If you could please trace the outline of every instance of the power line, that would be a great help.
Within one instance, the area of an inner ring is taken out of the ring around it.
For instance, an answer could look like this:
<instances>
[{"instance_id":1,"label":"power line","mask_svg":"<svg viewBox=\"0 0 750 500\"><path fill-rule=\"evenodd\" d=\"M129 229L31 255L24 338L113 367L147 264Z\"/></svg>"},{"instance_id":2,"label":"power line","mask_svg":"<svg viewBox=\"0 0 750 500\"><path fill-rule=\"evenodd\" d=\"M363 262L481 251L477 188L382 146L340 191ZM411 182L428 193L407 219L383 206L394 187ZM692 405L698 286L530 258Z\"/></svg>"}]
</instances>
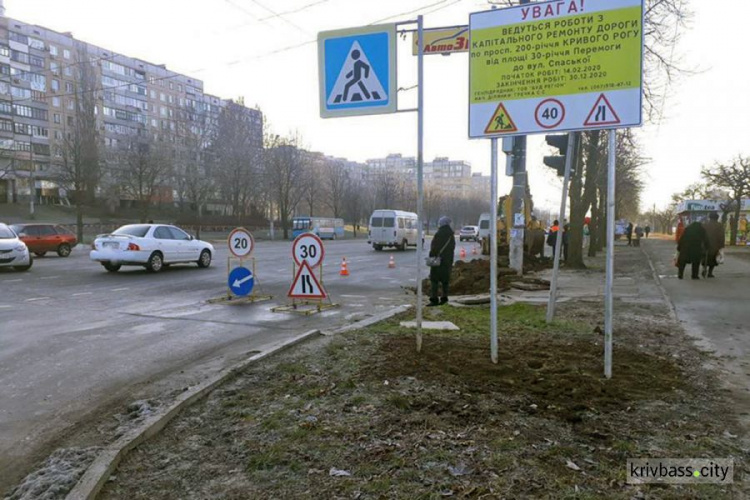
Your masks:
<instances>
[{"instance_id":1,"label":"power line","mask_svg":"<svg viewBox=\"0 0 750 500\"><path fill-rule=\"evenodd\" d=\"M254 4L260 7L270 13L272 17L276 17L282 20L291 26L303 33L303 34L310 35L310 33L303 28L286 18L281 14L280 14L261 3L259 0L249 0Z\"/></svg>"}]
</instances>

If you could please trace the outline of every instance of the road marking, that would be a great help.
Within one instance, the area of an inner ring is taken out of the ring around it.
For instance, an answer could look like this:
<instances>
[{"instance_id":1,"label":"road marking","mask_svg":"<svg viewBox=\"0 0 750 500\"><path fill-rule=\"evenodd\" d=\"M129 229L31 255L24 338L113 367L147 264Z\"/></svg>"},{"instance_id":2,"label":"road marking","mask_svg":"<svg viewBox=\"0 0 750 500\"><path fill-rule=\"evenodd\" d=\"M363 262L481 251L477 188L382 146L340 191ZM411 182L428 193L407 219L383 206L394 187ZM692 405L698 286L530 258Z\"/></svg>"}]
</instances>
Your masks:
<instances>
[{"instance_id":1,"label":"road marking","mask_svg":"<svg viewBox=\"0 0 750 500\"><path fill-rule=\"evenodd\" d=\"M77 296L90 295L94 292L80 292L82 293L77 293L71 295L73 296Z\"/></svg>"},{"instance_id":2,"label":"road marking","mask_svg":"<svg viewBox=\"0 0 750 500\"><path fill-rule=\"evenodd\" d=\"M4 283L21 282L23 280L21 279L14 279L10 280L3 280L3 284Z\"/></svg>"},{"instance_id":3,"label":"road marking","mask_svg":"<svg viewBox=\"0 0 750 500\"><path fill-rule=\"evenodd\" d=\"M113 289L110 291L116 291L114 292L121 291L125 291L130 289L128 287L124 287L122 288Z\"/></svg>"},{"instance_id":4,"label":"road marking","mask_svg":"<svg viewBox=\"0 0 750 500\"><path fill-rule=\"evenodd\" d=\"M366 296L362 295L341 295L341 297L352 298L366 298Z\"/></svg>"},{"instance_id":5,"label":"road marking","mask_svg":"<svg viewBox=\"0 0 750 500\"><path fill-rule=\"evenodd\" d=\"M0 309L12 308L11 307L13 306L9 305L0 305Z\"/></svg>"},{"instance_id":6,"label":"road marking","mask_svg":"<svg viewBox=\"0 0 750 500\"><path fill-rule=\"evenodd\" d=\"M60 277L59 274L58 276L54 276L42 277L39 279L43 280L56 279Z\"/></svg>"},{"instance_id":7,"label":"road marking","mask_svg":"<svg viewBox=\"0 0 750 500\"><path fill-rule=\"evenodd\" d=\"M43 300L48 300L51 298L49 297L39 297L35 298L32 298L24 300L27 302Z\"/></svg>"}]
</instances>

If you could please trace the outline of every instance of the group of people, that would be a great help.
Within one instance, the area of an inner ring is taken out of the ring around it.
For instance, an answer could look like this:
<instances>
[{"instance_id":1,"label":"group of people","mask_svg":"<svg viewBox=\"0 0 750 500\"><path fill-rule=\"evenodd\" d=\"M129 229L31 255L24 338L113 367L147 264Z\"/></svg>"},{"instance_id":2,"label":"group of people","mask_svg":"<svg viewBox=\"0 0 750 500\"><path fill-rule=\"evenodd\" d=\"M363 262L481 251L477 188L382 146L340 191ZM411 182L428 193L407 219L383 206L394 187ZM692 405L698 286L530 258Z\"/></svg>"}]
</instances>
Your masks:
<instances>
[{"instance_id":1,"label":"group of people","mask_svg":"<svg viewBox=\"0 0 750 500\"><path fill-rule=\"evenodd\" d=\"M630 221L626 228L626 232L627 242L628 246L640 246L640 239L645 236L647 238L648 238L652 228L648 225L642 228L637 222L635 226Z\"/></svg>"},{"instance_id":2,"label":"group of people","mask_svg":"<svg viewBox=\"0 0 750 500\"><path fill-rule=\"evenodd\" d=\"M709 216L707 221L703 222L697 220L685 226L681 217L678 223L676 235L678 255L675 262L678 268L678 278L683 279L686 265L691 263L691 279L700 279L699 273L705 278L714 278L714 268L718 265L719 255L725 244L725 233L724 226L718 222L719 214L713 211Z\"/></svg>"}]
</instances>

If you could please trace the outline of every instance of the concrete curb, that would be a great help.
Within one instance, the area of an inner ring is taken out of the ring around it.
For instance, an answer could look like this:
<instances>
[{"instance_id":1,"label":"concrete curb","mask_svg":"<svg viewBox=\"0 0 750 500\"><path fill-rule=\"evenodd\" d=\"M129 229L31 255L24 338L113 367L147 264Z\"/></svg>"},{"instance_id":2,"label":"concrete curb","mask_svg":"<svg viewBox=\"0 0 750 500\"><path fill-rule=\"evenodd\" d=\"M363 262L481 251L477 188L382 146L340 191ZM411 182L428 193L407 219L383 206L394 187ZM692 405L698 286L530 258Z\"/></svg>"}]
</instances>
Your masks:
<instances>
[{"instance_id":1,"label":"concrete curb","mask_svg":"<svg viewBox=\"0 0 750 500\"><path fill-rule=\"evenodd\" d=\"M372 316L363 320L334 330L321 332L322 335L330 336L341 333L362 329L373 325L384 320L389 319L414 307L410 305L402 305Z\"/></svg>"},{"instance_id":2,"label":"concrete curb","mask_svg":"<svg viewBox=\"0 0 750 500\"><path fill-rule=\"evenodd\" d=\"M649 253L643 247L639 247L641 251L646 257L650 268L652 272L653 278L664 300L668 307L669 313L672 320L679 322L675 306L668 293L663 285Z\"/></svg>"},{"instance_id":3,"label":"concrete curb","mask_svg":"<svg viewBox=\"0 0 750 500\"><path fill-rule=\"evenodd\" d=\"M252 364L321 333L320 330L311 330L296 337L286 341L264 352L260 353L223 370L218 374L180 395L173 404L144 421L140 428L132 430L113 443L103 449L89 467L73 489L66 495L66 500L94 500L110 476L128 452L159 432L176 416L187 407L203 398L211 391L235 373L244 369Z\"/></svg>"}]
</instances>

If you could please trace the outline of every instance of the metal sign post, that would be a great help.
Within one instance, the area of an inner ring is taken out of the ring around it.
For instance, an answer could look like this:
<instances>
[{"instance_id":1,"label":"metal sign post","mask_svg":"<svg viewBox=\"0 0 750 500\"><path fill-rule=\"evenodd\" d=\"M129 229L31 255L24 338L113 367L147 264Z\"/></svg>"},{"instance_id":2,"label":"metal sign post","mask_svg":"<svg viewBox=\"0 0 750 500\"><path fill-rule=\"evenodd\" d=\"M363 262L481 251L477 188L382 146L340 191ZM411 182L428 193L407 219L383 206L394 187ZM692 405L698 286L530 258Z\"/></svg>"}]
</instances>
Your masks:
<instances>
[{"instance_id":1,"label":"metal sign post","mask_svg":"<svg viewBox=\"0 0 750 500\"><path fill-rule=\"evenodd\" d=\"M496 364L498 361L498 343L497 320L497 233L498 189L497 185L498 177L498 147L497 138L491 138L491 178L490 229L489 233L490 243L490 299L491 309L490 314L491 332L491 361Z\"/></svg>"},{"instance_id":2,"label":"metal sign post","mask_svg":"<svg viewBox=\"0 0 750 500\"><path fill-rule=\"evenodd\" d=\"M417 153L417 209L418 225L417 258L417 289L416 322L417 337L416 342L417 352L421 352L422 344L422 325L423 303L422 277L423 255L423 200L424 196L423 189L423 147L424 125L424 104L423 100L424 94L423 61L424 56L423 51L423 18L420 14L417 18L418 52L418 89L417 118L418 124Z\"/></svg>"},{"instance_id":3,"label":"metal sign post","mask_svg":"<svg viewBox=\"0 0 750 500\"><path fill-rule=\"evenodd\" d=\"M615 222L615 196L616 154L616 130L610 130L608 134L608 149L607 204L607 227L606 260L605 307L605 334L604 357L604 374L607 379L612 378L612 348L613 326L613 291L614 269L614 244Z\"/></svg>"},{"instance_id":4,"label":"metal sign post","mask_svg":"<svg viewBox=\"0 0 750 500\"><path fill-rule=\"evenodd\" d=\"M561 249L563 244L561 227L564 224L559 224L554 253L554 257L553 274L551 282L550 293L547 310L546 322L551 323L554 317L557 296L558 278L559 273ZM564 222L569 181L570 179L573 156L575 149L576 133L568 133L568 142L566 154L564 175L560 209L559 220Z\"/></svg>"}]
</instances>

